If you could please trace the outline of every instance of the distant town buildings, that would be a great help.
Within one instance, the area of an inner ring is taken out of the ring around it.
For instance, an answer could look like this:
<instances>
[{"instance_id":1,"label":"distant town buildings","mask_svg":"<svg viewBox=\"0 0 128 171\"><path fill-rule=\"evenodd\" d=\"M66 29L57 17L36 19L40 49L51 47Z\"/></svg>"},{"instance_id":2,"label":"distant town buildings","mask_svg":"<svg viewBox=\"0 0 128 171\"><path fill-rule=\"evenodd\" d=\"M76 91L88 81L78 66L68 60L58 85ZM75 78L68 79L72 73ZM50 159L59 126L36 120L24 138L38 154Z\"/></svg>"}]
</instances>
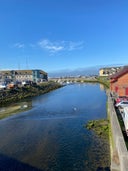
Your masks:
<instances>
[{"instance_id":1,"label":"distant town buildings","mask_svg":"<svg viewBox=\"0 0 128 171\"><path fill-rule=\"evenodd\" d=\"M0 83L3 84L7 84L12 83L12 82L16 84L17 83L21 83L30 82L39 83L45 81L49 80L48 79L48 76L46 72L43 71L38 69L33 69L35 70L12 70L0 71Z\"/></svg>"},{"instance_id":2,"label":"distant town buildings","mask_svg":"<svg viewBox=\"0 0 128 171\"><path fill-rule=\"evenodd\" d=\"M107 67L105 68L101 68L99 71L99 76L110 76L118 72L122 67Z\"/></svg>"}]
</instances>

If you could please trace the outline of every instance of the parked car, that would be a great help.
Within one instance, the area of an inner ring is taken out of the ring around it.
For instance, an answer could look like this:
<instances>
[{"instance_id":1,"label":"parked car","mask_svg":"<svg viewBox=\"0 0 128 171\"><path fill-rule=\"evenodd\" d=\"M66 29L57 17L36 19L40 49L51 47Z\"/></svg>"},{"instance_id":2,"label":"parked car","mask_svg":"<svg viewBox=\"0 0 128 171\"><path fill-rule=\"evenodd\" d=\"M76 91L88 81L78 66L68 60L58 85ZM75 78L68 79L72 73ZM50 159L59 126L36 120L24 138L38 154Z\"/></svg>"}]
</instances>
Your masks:
<instances>
[{"instance_id":1,"label":"parked car","mask_svg":"<svg viewBox=\"0 0 128 171\"><path fill-rule=\"evenodd\" d=\"M124 100L120 101L120 102L115 104L115 107L122 107L120 108L128 107L128 101Z\"/></svg>"},{"instance_id":2,"label":"parked car","mask_svg":"<svg viewBox=\"0 0 128 171\"><path fill-rule=\"evenodd\" d=\"M6 89L6 85L4 84L0 84L0 89Z\"/></svg>"},{"instance_id":3,"label":"parked car","mask_svg":"<svg viewBox=\"0 0 128 171\"><path fill-rule=\"evenodd\" d=\"M124 107L123 110L123 112L121 113L124 124L125 129L127 137L128 135L128 107Z\"/></svg>"},{"instance_id":4,"label":"parked car","mask_svg":"<svg viewBox=\"0 0 128 171\"><path fill-rule=\"evenodd\" d=\"M118 96L120 97L116 98L115 102L116 100L116 104L117 103L121 102L122 100L127 101L128 101L128 97L122 96Z\"/></svg>"}]
</instances>

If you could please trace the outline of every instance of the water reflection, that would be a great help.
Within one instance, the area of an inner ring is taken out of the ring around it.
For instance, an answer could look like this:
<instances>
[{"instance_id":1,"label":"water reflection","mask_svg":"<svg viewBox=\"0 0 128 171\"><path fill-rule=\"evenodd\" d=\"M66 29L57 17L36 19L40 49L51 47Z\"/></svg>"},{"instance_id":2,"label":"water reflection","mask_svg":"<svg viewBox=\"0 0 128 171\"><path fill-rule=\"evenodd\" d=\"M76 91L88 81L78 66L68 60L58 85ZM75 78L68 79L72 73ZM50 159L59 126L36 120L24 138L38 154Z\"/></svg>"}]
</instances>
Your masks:
<instances>
[{"instance_id":1,"label":"water reflection","mask_svg":"<svg viewBox=\"0 0 128 171\"><path fill-rule=\"evenodd\" d=\"M107 87L106 89L105 85L101 84L99 84L100 86L100 90L102 91L106 91Z\"/></svg>"},{"instance_id":2,"label":"water reflection","mask_svg":"<svg viewBox=\"0 0 128 171\"><path fill-rule=\"evenodd\" d=\"M14 114L28 110L30 110L32 107L32 101L30 100L28 101L24 101L12 104L7 107L8 106L4 107L1 107L0 110L0 119L4 118L8 116L14 115Z\"/></svg>"},{"instance_id":3,"label":"water reflection","mask_svg":"<svg viewBox=\"0 0 128 171\"><path fill-rule=\"evenodd\" d=\"M98 169L104 168L106 169L110 166L109 159L109 143L105 140L103 140L95 135L93 131L90 131L84 128L83 126L88 120L102 118L106 118L106 98L105 93L100 91L99 85L91 85L83 84L78 86L77 84L75 85L70 85L44 95L37 97L32 100L32 104L34 107L30 110L0 121L0 140L0 153L1 155L0 166L11 165L12 170L16 170L13 168L19 168L19 171L24 170L28 167L30 170L55 171L95 171Z\"/></svg>"}]
</instances>

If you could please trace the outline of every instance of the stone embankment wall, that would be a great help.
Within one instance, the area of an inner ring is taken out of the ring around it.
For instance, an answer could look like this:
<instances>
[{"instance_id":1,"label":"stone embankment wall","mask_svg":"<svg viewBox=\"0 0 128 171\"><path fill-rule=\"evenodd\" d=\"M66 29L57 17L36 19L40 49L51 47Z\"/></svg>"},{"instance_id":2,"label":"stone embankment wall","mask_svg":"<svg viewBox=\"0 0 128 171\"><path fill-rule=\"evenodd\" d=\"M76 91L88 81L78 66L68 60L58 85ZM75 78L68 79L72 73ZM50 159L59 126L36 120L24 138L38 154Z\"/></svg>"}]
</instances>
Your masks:
<instances>
[{"instance_id":1,"label":"stone embankment wall","mask_svg":"<svg viewBox=\"0 0 128 171\"><path fill-rule=\"evenodd\" d=\"M111 144L112 148L111 153L111 171L128 171L128 151L126 147L124 139L119 123L115 109L113 104L113 100L109 92L107 93L108 97L108 111L110 116L111 130L112 137L111 138Z\"/></svg>"}]
</instances>

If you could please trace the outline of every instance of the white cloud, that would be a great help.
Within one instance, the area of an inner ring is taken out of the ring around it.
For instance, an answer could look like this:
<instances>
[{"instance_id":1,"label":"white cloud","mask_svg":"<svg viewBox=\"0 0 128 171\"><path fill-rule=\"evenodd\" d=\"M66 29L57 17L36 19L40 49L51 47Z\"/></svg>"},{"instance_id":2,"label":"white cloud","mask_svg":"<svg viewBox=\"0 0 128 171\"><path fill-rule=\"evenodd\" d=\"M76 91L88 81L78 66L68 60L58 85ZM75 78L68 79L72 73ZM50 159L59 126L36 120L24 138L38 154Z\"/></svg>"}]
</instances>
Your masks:
<instances>
[{"instance_id":1,"label":"white cloud","mask_svg":"<svg viewBox=\"0 0 128 171\"><path fill-rule=\"evenodd\" d=\"M62 43L56 42L52 42L46 39L45 39L41 41L40 40L39 44L41 48L48 50L51 52L57 52L62 50L65 48L60 44Z\"/></svg>"},{"instance_id":2,"label":"white cloud","mask_svg":"<svg viewBox=\"0 0 128 171\"><path fill-rule=\"evenodd\" d=\"M78 49L76 50L81 49L84 47L84 42L83 41L75 42L70 41L69 44L69 49L70 51Z\"/></svg>"},{"instance_id":3,"label":"white cloud","mask_svg":"<svg viewBox=\"0 0 128 171\"><path fill-rule=\"evenodd\" d=\"M25 47L26 46L22 43L16 43L12 46L15 48L19 48L20 49Z\"/></svg>"},{"instance_id":4,"label":"white cloud","mask_svg":"<svg viewBox=\"0 0 128 171\"><path fill-rule=\"evenodd\" d=\"M69 41L55 41L53 42L47 39L44 39L39 42L38 43L39 46L43 49L48 50L48 51L53 53L61 51L70 51L82 49L84 46L84 42L82 41L77 42Z\"/></svg>"},{"instance_id":5,"label":"white cloud","mask_svg":"<svg viewBox=\"0 0 128 171\"><path fill-rule=\"evenodd\" d=\"M36 48L38 45L41 49L46 50L49 52L50 52L51 55L58 52L65 51L70 51L79 50L84 48L85 44L83 41L64 41L66 40L58 41L51 41L48 39L43 39L36 44L29 44L29 47L32 48ZM23 49L24 51L25 45L24 43L17 42L19 43L16 43L9 47L14 48Z\"/></svg>"}]
</instances>

